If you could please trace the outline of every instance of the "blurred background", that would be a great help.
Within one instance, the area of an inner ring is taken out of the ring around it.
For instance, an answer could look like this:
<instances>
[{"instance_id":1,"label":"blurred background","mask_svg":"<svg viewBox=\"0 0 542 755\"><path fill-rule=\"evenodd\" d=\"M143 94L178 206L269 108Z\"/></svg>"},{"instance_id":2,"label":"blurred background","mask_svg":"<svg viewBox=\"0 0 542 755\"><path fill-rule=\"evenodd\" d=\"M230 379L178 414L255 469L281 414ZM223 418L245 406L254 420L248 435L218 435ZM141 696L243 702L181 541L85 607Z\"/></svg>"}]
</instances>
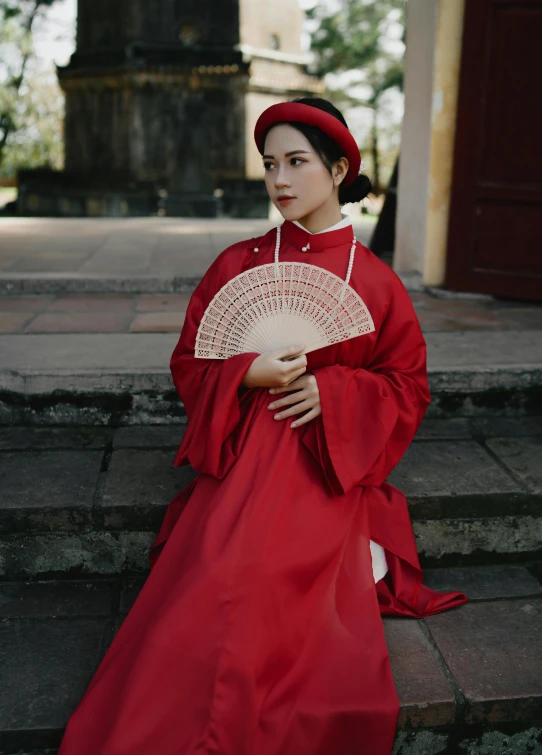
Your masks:
<instances>
[{"instance_id":1,"label":"blurred background","mask_svg":"<svg viewBox=\"0 0 542 755\"><path fill-rule=\"evenodd\" d=\"M264 5L252 0L194 2L121 0L112 5L102 0L0 0L0 212L9 217L137 217L242 218L279 220L265 192L261 161L251 136L257 116L270 104L300 96L323 96L342 109L360 149L374 192L362 203L344 208L355 219L365 221L364 241L403 274L415 274L424 285L527 299L540 299L541 153L537 141L542 123L540 100L529 95L542 84L536 49L542 27L537 0L509 9L497 0L321 0L280 0ZM512 63L522 56L521 74Z\"/></svg>"},{"instance_id":2,"label":"blurred background","mask_svg":"<svg viewBox=\"0 0 542 755\"><path fill-rule=\"evenodd\" d=\"M323 95L342 109L364 156L366 171L373 176L376 201L392 173L398 151L404 102L402 90L405 30L405 5L403 0L381 0L365 4L303 1L301 5L277 2L265 9L250 1L218 4L213 23L207 19L212 3L175 15L175 3L134 3L107 9L100 3L80 3L78 28L76 0L3 0L0 4L2 19L1 55L0 173L3 182L2 205L15 198L18 171L39 168L58 171L75 170L90 177L107 167L111 181L126 179L157 182L158 191L172 189L174 172L188 166L189 152L185 130L198 130L216 109L230 122L206 123L201 149L225 141L231 155L213 164L213 157L196 156L197 176L190 175L190 189L204 192L210 177L213 189L222 189L223 180L262 179L261 161L251 137L256 117L270 103L298 96ZM145 152L138 165L127 155L118 155L111 165L104 141L115 138L123 128L133 141L133 148ZM185 147L169 144L181 165L164 165L160 159L149 165L155 140L167 132ZM149 122L143 133L134 134L136 109L141 103L154 110L138 113ZM95 104L102 112L89 122L81 123ZM81 204L64 210L73 214L92 214ZM182 100L174 113L164 107L168 99ZM193 213L214 212L212 207L185 207ZM148 212L166 213L166 209L153 207L149 196ZM75 154L85 145L88 150L85 161ZM125 122L110 122L114 109ZM137 208L120 205L126 215ZM102 207L102 213L114 214L114 208ZM133 78L121 80L121 73L131 73ZM162 106L150 102L160 97ZM132 108L124 101L129 96Z\"/></svg>"},{"instance_id":3,"label":"blurred background","mask_svg":"<svg viewBox=\"0 0 542 755\"><path fill-rule=\"evenodd\" d=\"M393 755L542 754L542 512L542 98L542 0L76 0L0 0L0 669L0 755L54 755L67 720L148 574L148 553L169 502L195 474L191 467L171 467L188 421L171 379L169 364L193 290L216 256L233 242L258 239L280 220L269 202L252 133L256 119L268 105L300 96L325 96L343 111L360 149L374 191L362 203L346 205L358 239L395 270L407 288L426 340L431 403L413 443L388 479L406 493L425 584L439 590L464 590L471 602L459 610L406 623L387 616L383 622L402 708Z\"/></svg>"}]
</instances>

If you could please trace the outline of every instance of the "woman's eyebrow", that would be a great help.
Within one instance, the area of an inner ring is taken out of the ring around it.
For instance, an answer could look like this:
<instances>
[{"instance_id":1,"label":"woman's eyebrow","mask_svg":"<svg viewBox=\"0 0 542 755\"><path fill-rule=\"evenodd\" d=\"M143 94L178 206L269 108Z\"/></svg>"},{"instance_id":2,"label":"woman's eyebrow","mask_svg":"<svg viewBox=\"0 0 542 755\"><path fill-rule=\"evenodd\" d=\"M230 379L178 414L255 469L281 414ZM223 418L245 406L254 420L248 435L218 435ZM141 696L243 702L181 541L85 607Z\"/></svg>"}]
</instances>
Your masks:
<instances>
[{"instance_id":1,"label":"woman's eyebrow","mask_svg":"<svg viewBox=\"0 0 542 755\"><path fill-rule=\"evenodd\" d=\"M304 153L308 153L308 151L298 149L300 150L294 150L284 154L286 158L295 154ZM270 155L264 155L263 154L262 159L274 159L274 156Z\"/></svg>"}]
</instances>

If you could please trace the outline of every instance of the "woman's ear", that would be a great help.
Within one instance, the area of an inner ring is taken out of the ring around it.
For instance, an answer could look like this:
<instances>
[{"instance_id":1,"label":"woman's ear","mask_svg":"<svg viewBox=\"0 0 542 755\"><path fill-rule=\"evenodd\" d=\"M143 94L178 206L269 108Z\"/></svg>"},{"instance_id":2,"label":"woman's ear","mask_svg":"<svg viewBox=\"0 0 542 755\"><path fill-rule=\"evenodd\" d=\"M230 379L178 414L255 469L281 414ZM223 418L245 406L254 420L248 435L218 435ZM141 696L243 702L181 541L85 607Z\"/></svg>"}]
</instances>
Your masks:
<instances>
[{"instance_id":1,"label":"woman's ear","mask_svg":"<svg viewBox=\"0 0 542 755\"><path fill-rule=\"evenodd\" d=\"M333 180L335 186L339 186L344 179L348 171L349 165L348 159L343 156L334 164L332 169L333 173Z\"/></svg>"}]
</instances>

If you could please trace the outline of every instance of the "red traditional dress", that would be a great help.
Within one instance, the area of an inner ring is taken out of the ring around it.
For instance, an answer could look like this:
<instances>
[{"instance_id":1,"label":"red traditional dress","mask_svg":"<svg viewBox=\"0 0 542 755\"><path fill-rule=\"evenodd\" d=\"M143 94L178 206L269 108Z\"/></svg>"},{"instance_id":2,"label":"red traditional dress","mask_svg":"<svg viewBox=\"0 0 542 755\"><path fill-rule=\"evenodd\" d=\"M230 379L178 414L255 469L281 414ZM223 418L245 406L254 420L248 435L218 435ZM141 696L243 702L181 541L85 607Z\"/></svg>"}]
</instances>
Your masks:
<instances>
[{"instance_id":1,"label":"red traditional dress","mask_svg":"<svg viewBox=\"0 0 542 755\"><path fill-rule=\"evenodd\" d=\"M174 465L190 464L200 474L172 500L150 554L151 572L68 724L59 755L391 755L399 708L380 614L420 618L466 603L463 592L438 593L424 586L405 496L385 480L412 440L429 402L425 343L408 294L394 272L358 241L350 284L369 307L376 331L307 354L307 371L316 375L323 414L296 428L289 427L293 418L277 421L267 406L273 398L266 388L244 388L241 381L257 353L245 353L222 361L193 357L197 327L210 299L230 278L254 266L273 262L276 230L234 245L221 252L193 293L171 367L176 389L186 408L189 422ZM283 223L280 260L310 262L345 278L353 233L351 224L314 235L292 221ZM385 552L387 573L381 580L373 575L370 541Z\"/></svg>"}]
</instances>

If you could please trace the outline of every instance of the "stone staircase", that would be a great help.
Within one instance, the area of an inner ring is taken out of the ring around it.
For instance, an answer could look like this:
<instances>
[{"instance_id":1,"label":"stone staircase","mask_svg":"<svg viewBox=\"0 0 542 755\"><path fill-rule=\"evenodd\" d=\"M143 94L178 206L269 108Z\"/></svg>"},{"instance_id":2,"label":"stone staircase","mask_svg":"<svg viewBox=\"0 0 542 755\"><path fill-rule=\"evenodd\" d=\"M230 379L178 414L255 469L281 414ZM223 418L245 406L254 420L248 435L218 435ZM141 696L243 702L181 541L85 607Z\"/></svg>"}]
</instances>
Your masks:
<instances>
[{"instance_id":1,"label":"stone staircase","mask_svg":"<svg viewBox=\"0 0 542 755\"><path fill-rule=\"evenodd\" d=\"M103 425L170 424L183 422L182 407L173 388L169 367L169 360L179 333L113 333L65 333L0 335L0 425ZM532 330L427 332L428 370L432 400L427 416L436 418L449 417L524 416L542 413L542 316L541 329Z\"/></svg>"},{"instance_id":2,"label":"stone staircase","mask_svg":"<svg viewBox=\"0 0 542 755\"><path fill-rule=\"evenodd\" d=\"M148 228L142 245L147 273L132 274L133 258L124 258L122 238L101 239L110 226L91 225L98 241L75 273L50 268L34 237L16 269L0 272L0 292L4 292L4 332L0 337L0 630L0 755L54 755L67 720L148 574L148 552L170 499L192 479L193 470L171 467L185 428L184 410L173 389L168 364L180 327L161 321L160 332L133 332L150 302L137 297L173 291L189 293L202 271L228 239L174 233L163 248L164 226ZM463 297L440 291L411 293L426 335L432 404L414 442L388 480L406 492L426 584L436 589L465 591L471 601L460 608L422 620L384 618L384 627L402 707L393 755L542 755L542 337L542 309ZM74 311L82 321L87 310L106 323L107 332L94 332L89 322L77 332L61 332ZM128 293L134 299L115 303L130 310L122 329L113 329L112 298ZM58 253L55 232L74 233L74 243L65 243L70 265L81 234L56 223L50 235L51 252ZM130 226L129 244L138 239L142 229ZM97 310L99 295L110 313ZM179 269L155 270L171 261ZM158 258L150 257L155 233ZM231 241L243 236L236 225ZM60 330L48 333L53 319Z\"/></svg>"},{"instance_id":3,"label":"stone staircase","mask_svg":"<svg viewBox=\"0 0 542 755\"><path fill-rule=\"evenodd\" d=\"M394 755L523 755L540 753L541 743L540 623L542 616L542 585L539 580L540 570L533 566L497 566L426 570L426 583L439 589L459 588L467 591L472 602L460 608L421 621L389 618L383 620L401 707ZM67 719L91 679L99 661L137 595L144 578L65 579L34 582L7 582L0 584L2 686L0 691L1 753L55 753Z\"/></svg>"},{"instance_id":4,"label":"stone staircase","mask_svg":"<svg viewBox=\"0 0 542 755\"><path fill-rule=\"evenodd\" d=\"M0 524L0 577L4 579L31 579L144 574L148 568L147 553L170 499L195 476L189 467L173 468L172 461L186 425L161 426L97 427L3 427L0 442L1 455L2 517ZM424 420L415 440L388 479L407 494L420 557L425 567L460 566L530 561L542 556L542 422L538 416L519 418L464 418Z\"/></svg>"},{"instance_id":5,"label":"stone staircase","mask_svg":"<svg viewBox=\"0 0 542 755\"><path fill-rule=\"evenodd\" d=\"M467 605L423 620L384 618L384 624L395 680L402 706L394 755L481 754L522 755L542 752L542 580L542 463L542 422L540 416L508 417L486 416L425 420L412 446L389 478L407 494L426 584L438 590L464 590L471 600ZM172 468L173 455L184 431L184 423L175 425L3 427L0 436L2 515L0 523L0 652L3 684L0 693L0 753L55 753L67 720L146 577L148 551L170 499L193 477L193 470Z\"/></svg>"}]
</instances>

